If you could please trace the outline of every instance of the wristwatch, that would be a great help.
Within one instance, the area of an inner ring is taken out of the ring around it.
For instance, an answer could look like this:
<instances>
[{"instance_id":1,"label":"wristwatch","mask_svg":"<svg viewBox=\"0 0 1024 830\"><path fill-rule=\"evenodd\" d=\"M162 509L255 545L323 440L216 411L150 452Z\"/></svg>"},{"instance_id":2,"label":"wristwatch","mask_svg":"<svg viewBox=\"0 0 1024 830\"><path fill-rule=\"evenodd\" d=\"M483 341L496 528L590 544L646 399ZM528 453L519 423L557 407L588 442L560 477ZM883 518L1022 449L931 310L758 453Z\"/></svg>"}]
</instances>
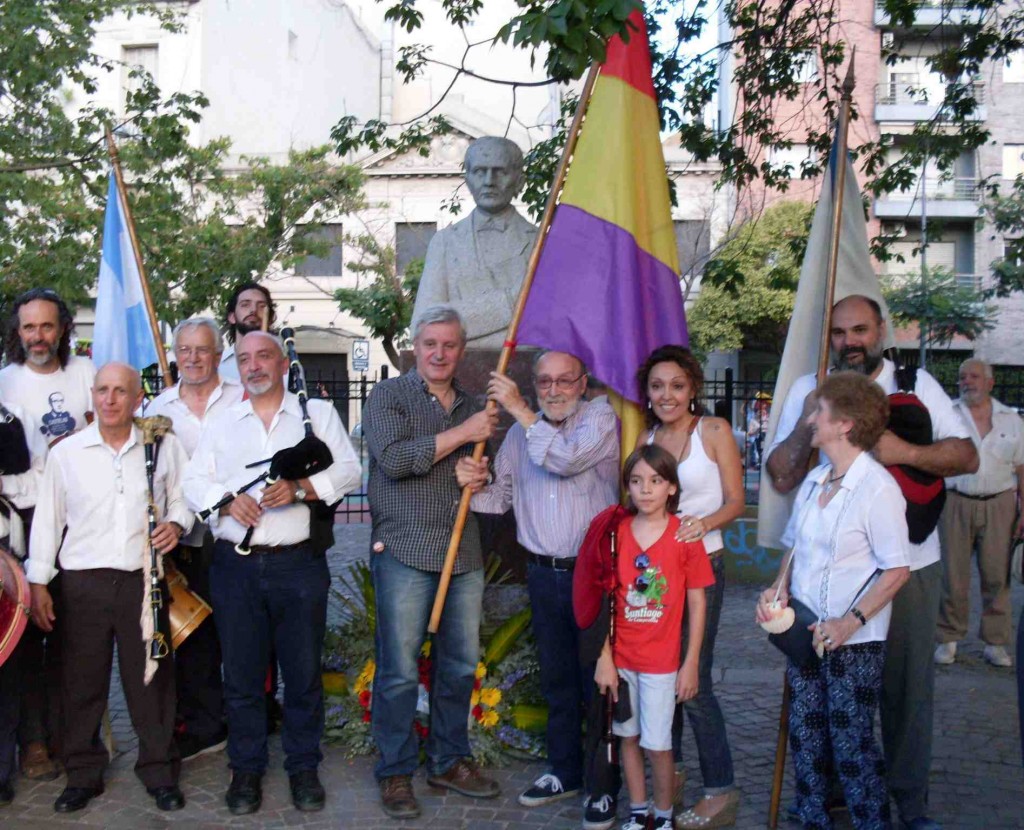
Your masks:
<instances>
[{"instance_id":1,"label":"wristwatch","mask_svg":"<svg viewBox=\"0 0 1024 830\"><path fill-rule=\"evenodd\" d=\"M296 484L296 489L294 493L294 500L297 502L304 501L307 495L307 491L300 485Z\"/></svg>"}]
</instances>

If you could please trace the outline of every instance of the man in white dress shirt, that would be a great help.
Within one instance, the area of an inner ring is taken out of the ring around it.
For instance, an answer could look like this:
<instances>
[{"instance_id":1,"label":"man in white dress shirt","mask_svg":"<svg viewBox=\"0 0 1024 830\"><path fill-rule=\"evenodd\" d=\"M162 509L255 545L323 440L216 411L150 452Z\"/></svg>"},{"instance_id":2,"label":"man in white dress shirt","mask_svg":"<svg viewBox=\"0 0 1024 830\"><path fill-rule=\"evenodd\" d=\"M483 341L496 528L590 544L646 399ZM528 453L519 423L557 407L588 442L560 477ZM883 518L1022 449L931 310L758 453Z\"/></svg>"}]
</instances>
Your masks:
<instances>
[{"instance_id":1,"label":"man in white dress shirt","mask_svg":"<svg viewBox=\"0 0 1024 830\"><path fill-rule=\"evenodd\" d=\"M941 583L940 549L937 529L921 545L910 544L911 578L894 598L883 678L883 692L880 706L883 741L890 784L904 828L911 830L937 830L941 826L926 815L928 782L931 759L934 679L933 649ZM933 444L913 445L886 430L871 453L884 466L904 464L937 476L948 476L977 471L979 458L965 428L938 382L924 370L917 369L915 391L931 417ZM852 295L834 305L830 337L834 368L863 372L890 395L897 391L896 368L882 355L887 329L878 304L868 298ZM811 451L811 430L806 417L816 407L815 375L799 377L787 395L766 466L773 486L783 494L795 489L806 475Z\"/></svg>"},{"instance_id":2,"label":"man in white dress shirt","mask_svg":"<svg viewBox=\"0 0 1024 830\"><path fill-rule=\"evenodd\" d=\"M326 401L310 400L308 408L314 434L328 446L334 459L330 467L307 478L280 481L242 493L208 520L216 541L210 575L212 605L223 656L229 763L234 775L225 800L233 815L258 811L262 798L261 782L268 760L264 684L271 646L276 647L284 688L283 746L293 802L299 810L321 810L326 796L317 775L324 718L320 665L330 578L324 552L309 543L313 502L334 503L361 483L361 466L334 408ZM237 343L238 366L249 397L208 421L184 478L187 501L197 511L211 506L252 479L277 451L295 446L305 435L299 397L285 390L283 378L288 364L279 338L259 331L244 335ZM244 555L235 550L252 527L251 552Z\"/></svg>"},{"instance_id":3,"label":"man in white dress shirt","mask_svg":"<svg viewBox=\"0 0 1024 830\"><path fill-rule=\"evenodd\" d=\"M218 371L223 345L217 323L212 318L193 318L181 322L174 330L173 348L179 371L179 383L164 391L146 407L145 414L150 416L163 415L172 419L175 434L189 456L195 452L203 426L211 418L241 400L243 391L239 384L219 377ZM206 619L175 651L178 729L177 743L183 761L207 753L222 750L226 745L226 727L224 721L220 647L213 619ZM175 564L187 581L190 589L210 603L209 568L212 557L212 543L205 524L198 519L174 553Z\"/></svg>"},{"instance_id":4,"label":"man in white dress shirt","mask_svg":"<svg viewBox=\"0 0 1024 830\"><path fill-rule=\"evenodd\" d=\"M63 599L58 612L63 618L64 679L62 693L65 724L63 755L68 784L55 803L56 812L75 812L103 791L103 772L109 760L105 748L94 740L108 699L114 644L116 640L121 680L140 746L135 771L162 810L178 810L185 804L177 783L179 763L173 734L175 702L173 666L169 657L160 660L150 683L144 682L149 643L142 641L141 616L150 543L162 554L171 551L194 520L184 502L180 481L187 456L173 435L164 436L155 468L154 495L159 521L150 539L147 508L148 491L142 435L131 419L143 396L139 372L124 364L109 363L98 372L92 389L96 422L53 447L47 460L32 527L27 575L32 587L32 618L45 631L51 630L56 616L47 585L57 573L58 553L63 582ZM161 616L161 631L168 633L166 601Z\"/></svg>"},{"instance_id":5,"label":"man in white dress shirt","mask_svg":"<svg viewBox=\"0 0 1024 830\"><path fill-rule=\"evenodd\" d=\"M1024 517L1018 511L1021 490L1024 486L1024 423L1014 410L991 397L994 381L992 367L983 360L968 359L959 368L960 398L953 403L980 455L979 472L947 479L948 495L940 523L943 563L943 588L934 660L941 665L955 662L957 642L967 635L971 558L976 549L982 599L981 638L985 643L984 658L997 667L1013 667L1007 648L1012 638L1012 610L1010 600L1009 565L1012 538L1021 536Z\"/></svg>"}]
</instances>

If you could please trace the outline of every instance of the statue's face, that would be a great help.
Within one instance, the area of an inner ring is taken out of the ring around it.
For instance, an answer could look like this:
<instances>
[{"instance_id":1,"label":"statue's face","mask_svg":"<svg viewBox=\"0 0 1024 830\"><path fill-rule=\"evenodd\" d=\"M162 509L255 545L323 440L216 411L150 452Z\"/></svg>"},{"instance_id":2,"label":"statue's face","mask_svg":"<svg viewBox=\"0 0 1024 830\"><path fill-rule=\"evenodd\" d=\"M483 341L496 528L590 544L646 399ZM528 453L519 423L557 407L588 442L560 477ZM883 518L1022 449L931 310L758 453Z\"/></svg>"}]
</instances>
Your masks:
<instances>
[{"instance_id":1,"label":"statue's face","mask_svg":"<svg viewBox=\"0 0 1024 830\"><path fill-rule=\"evenodd\" d=\"M501 143L478 140L466 157L466 182L477 207L488 213L497 213L507 208L522 185L522 170L513 161L510 153Z\"/></svg>"}]
</instances>

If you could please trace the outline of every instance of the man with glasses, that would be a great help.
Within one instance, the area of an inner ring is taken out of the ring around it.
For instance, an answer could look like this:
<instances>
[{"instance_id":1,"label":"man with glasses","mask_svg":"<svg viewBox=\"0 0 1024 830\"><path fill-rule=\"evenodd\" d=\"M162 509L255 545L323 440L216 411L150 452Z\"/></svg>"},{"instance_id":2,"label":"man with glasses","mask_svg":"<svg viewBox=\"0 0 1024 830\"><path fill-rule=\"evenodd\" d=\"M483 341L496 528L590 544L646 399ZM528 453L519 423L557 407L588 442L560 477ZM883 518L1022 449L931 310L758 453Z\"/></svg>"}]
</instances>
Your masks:
<instances>
[{"instance_id":1,"label":"man with glasses","mask_svg":"<svg viewBox=\"0 0 1024 830\"><path fill-rule=\"evenodd\" d=\"M487 394L516 419L495 459L493 480L488 484L487 458L476 464L471 457L460 458L455 470L459 484L477 489L470 505L475 512L502 514L514 507L519 542L529 551L527 584L531 603L533 631L538 648L542 691L549 706L547 748L551 768L518 797L521 805L533 807L576 795L583 786L582 705L593 684L580 665L578 634L572 606L572 580L576 556L593 516L618 500L618 443L616 415L606 401L584 401L588 375L582 362L571 354L549 351L540 353L534 363L534 381L541 412L533 412L510 377L493 372Z\"/></svg>"},{"instance_id":2,"label":"man with glasses","mask_svg":"<svg viewBox=\"0 0 1024 830\"><path fill-rule=\"evenodd\" d=\"M201 317L182 321L173 332L173 349L179 372L179 383L165 390L145 409L146 416L164 415L172 420L175 434L189 457L194 454L203 428L210 418L240 401L243 393L241 385L217 374L224 346L214 319ZM205 754L222 750L226 745L227 734L224 719L220 648L213 619L209 619L200 625L175 652L175 664L177 693L178 747L183 761ZM212 539L205 524L197 519L175 552L175 563L186 579L190 589L209 602L209 568L212 557Z\"/></svg>"}]
</instances>

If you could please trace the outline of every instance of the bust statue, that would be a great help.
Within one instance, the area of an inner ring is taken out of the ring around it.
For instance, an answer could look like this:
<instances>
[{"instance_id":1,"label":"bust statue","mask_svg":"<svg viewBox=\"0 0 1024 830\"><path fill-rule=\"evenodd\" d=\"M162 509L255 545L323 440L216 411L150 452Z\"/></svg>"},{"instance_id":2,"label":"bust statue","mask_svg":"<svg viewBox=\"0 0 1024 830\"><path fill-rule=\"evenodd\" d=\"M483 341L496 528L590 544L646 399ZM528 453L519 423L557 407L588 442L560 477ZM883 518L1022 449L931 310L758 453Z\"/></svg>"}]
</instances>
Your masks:
<instances>
[{"instance_id":1,"label":"bust statue","mask_svg":"<svg viewBox=\"0 0 1024 830\"><path fill-rule=\"evenodd\" d=\"M502 348L538 229L521 216L510 204L524 181L522 152L515 143L505 138L488 136L477 139L468 147L464 161L466 182L476 206L469 216L435 234L429 245L413 312L413 321L425 309L438 304L453 305L461 315L467 330L467 345L471 348Z\"/></svg>"}]
</instances>

